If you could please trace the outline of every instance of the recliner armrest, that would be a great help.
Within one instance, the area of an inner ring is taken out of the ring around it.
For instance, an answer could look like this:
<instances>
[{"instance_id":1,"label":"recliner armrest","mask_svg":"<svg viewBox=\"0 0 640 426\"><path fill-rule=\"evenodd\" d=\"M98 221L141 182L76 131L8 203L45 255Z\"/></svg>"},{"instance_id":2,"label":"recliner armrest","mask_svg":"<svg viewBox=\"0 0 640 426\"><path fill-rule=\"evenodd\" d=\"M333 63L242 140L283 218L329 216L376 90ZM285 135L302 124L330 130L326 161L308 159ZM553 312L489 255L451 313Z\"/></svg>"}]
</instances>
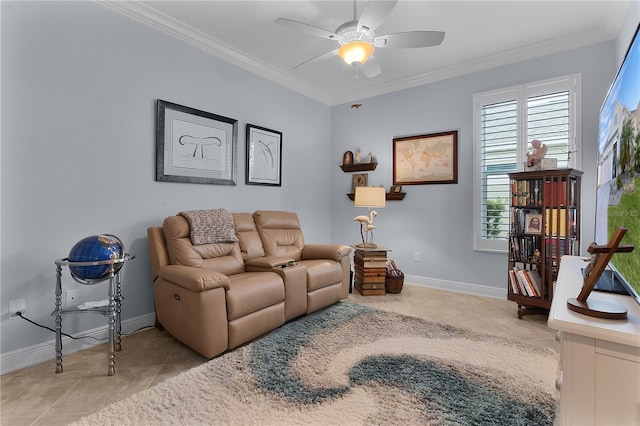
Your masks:
<instances>
[{"instance_id":1,"label":"recliner armrest","mask_svg":"<svg viewBox=\"0 0 640 426\"><path fill-rule=\"evenodd\" d=\"M291 258L270 256L265 256L252 259L246 261L247 266L263 268L268 268L281 267L286 266L293 263L295 261Z\"/></svg>"},{"instance_id":2,"label":"recliner armrest","mask_svg":"<svg viewBox=\"0 0 640 426\"><path fill-rule=\"evenodd\" d=\"M341 261L343 257L350 255L352 249L350 246L334 244L308 244L303 247L302 254L302 260L319 259L331 259L337 262Z\"/></svg>"},{"instance_id":3,"label":"recliner armrest","mask_svg":"<svg viewBox=\"0 0 640 426\"><path fill-rule=\"evenodd\" d=\"M199 292L215 288L223 288L227 290L230 288L230 279L225 275L216 271L180 265L168 265L159 269L158 276L177 285L194 292Z\"/></svg>"}]
</instances>

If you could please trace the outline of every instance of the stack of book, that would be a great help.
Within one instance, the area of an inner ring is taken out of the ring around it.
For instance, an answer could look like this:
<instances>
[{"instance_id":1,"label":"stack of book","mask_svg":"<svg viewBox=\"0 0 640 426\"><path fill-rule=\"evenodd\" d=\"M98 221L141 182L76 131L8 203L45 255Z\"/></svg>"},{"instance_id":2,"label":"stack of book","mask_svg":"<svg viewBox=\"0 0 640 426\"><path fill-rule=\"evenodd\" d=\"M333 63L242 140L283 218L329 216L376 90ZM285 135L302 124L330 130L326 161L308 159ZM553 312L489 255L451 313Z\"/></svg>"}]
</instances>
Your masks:
<instances>
[{"instance_id":1,"label":"stack of book","mask_svg":"<svg viewBox=\"0 0 640 426\"><path fill-rule=\"evenodd\" d=\"M364 296L369 295L385 295L385 285L387 265L387 252L384 250L356 250L354 254L354 277L355 287L358 292Z\"/></svg>"},{"instance_id":2,"label":"stack of book","mask_svg":"<svg viewBox=\"0 0 640 426\"><path fill-rule=\"evenodd\" d=\"M542 291L541 278L538 270L523 270L515 268L509 271L509 276L512 294L521 295L529 297L544 297L545 295Z\"/></svg>"}]
</instances>

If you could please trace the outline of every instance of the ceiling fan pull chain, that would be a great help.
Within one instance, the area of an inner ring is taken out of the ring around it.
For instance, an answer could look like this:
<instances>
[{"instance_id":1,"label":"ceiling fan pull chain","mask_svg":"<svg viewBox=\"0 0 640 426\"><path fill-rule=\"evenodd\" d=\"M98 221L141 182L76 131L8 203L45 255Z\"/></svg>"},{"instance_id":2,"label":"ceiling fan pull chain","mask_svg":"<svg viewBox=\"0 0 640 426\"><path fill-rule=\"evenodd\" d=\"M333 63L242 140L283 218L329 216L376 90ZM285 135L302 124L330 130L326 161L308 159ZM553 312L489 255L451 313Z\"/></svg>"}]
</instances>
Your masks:
<instances>
[{"instance_id":1,"label":"ceiling fan pull chain","mask_svg":"<svg viewBox=\"0 0 640 426\"><path fill-rule=\"evenodd\" d=\"M358 97L358 83L359 77L358 70L359 64L355 62L354 66L355 70L355 76L354 78L356 83L355 98L357 101ZM361 108L362 104L357 102L351 105L351 109L356 109Z\"/></svg>"}]
</instances>

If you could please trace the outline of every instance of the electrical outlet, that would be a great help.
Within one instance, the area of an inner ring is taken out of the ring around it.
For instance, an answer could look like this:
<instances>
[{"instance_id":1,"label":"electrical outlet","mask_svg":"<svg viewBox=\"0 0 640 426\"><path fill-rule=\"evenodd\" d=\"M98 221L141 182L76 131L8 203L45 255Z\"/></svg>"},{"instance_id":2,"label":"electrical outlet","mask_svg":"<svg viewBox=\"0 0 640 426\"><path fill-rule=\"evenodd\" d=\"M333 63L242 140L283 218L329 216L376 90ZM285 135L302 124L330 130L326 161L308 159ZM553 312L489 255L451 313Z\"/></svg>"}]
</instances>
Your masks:
<instances>
[{"instance_id":1,"label":"electrical outlet","mask_svg":"<svg viewBox=\"0 0 640 426\"><path fill-rule=\"evenodd\" d=\"M65 295L64 300L64 307L76 306L79 302L79 289L73 289L71 290L66 290L64 294Z\"/></svg>"},{"instance_id":2,"label":"electrical outlet","mask_svg":"<svg viewBox=\"0 0 640 426\"><path fill-rule=\"evenodd\" d=\"M25 299L21 299L17 300L14 300L9 302L9 318L11 319L18 318L18 312L20 312L22 316L26 314L26 304Z\"/></svg>"},{"instance_id":3,"label":"electrical outlet","mask_svg":"<svg viewBox=\"0 0 640 426\"><path fill-rule=\"evenodd\" d=\"M416 262L420 262L421 260L421 255L420 251L414 251L414 261Z\"/></svg>"}]
</instances>

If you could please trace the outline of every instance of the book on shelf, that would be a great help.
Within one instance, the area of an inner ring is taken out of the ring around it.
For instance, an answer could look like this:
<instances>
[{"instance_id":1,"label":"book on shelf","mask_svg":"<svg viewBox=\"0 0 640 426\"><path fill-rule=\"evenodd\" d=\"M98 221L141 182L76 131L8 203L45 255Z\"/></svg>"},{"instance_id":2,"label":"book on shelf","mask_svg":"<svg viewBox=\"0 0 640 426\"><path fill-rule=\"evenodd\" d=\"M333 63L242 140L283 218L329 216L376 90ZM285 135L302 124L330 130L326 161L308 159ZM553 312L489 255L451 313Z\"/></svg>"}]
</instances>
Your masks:
<instances>
[{"instance_id":1,"label":"book on shelf","mask_svg":"<svg viewBox=\"0 0 640 426\"><path fill-rule=\"evenodd\" d=\"M525 206L538 206L542 204L541 195L541 182L538 178L533 180L513 180L511 186L512 198L511 205L520 207Z\"/></svg>"},{"instance_id":2,"label":"book on shelf","mask_svg":"<svg viewBox=\"0 0 640 426\"><path fill-rule=\"evenodd\" d=\"M522 270L518 270L517 273L518 277L520 280L526 292L526 295L530 297L537 297L537 295L534 290L529 279L528 278L526 271Z\"/></svg>"},{"instance_id":3,"label":"book on shelf","mask_svg":"<svg viewBox=\"0 0 640 426\"><path fill-rule=\"evenodd\" d=\"M544 296L543 290L542 287L542 279L540 275L538 270L528 270L530 271L526 271L528 277L534 289L534 290L538 295L540 297Z\"/></svg>"},{"instance_id":4,"label":"book on shelf","mask_svg":"<svg viewBox=\"0 0 640 426\"><path fill-rule=\"evenodd\" d=\"M385 277L365 277L359 280L356 276L355 282L358 282L362 284L383 284L387 281Z\"/></svg>"},{"instance_id":5,"label":"book on shelf","mask_svg":"<svg viewBox=\"0 0 640 426\"><path fill-rule=\"evenodd\" d=\"M526 270L515 268L509 271L509 278L511 290L512 293L529 297L542 297L543 293L540 276L538 270L535 269L531 270Z\"/></svg>"},{"instance_id":6,"label":"book on shelf","mask_svg":"<svg viewBox=\"0 0 640 426\"><path fill-rule=\"evenodd\" d=\"M513 278L515 282L516 292L515 294L517 294L525 296L530 297L530 295L526 285L522 277L517 268L512 269L513 274Z\"/></svg>"},{"instance_id":7,"label":"book on shelf","mask_svg":"<svg viewBox=\"0 0 640 426\"><path fill-rule=\"evenodd\" d=\"M566 206L567 184L567 180L554 180L545 182L544 201L545 206ZM569 203L571 203L574 201L570 198Z\"/></svg>"},{"instance_id":8,"label":"book on shelf","mask_svg":"<svg viewBox=\"0 0 640 426\"><path fill-rule=\"evenodd\" d=\"M386 294L386 290L384 287L375 289L363 288L361 283L356 282L355 285L356 290L364 296L371 295L384 295Z\"/></svg>"},{"instance_id":9,"label":"book on shelf","mask_svg":"<svg viewBox=\"0 0 640 426\"><path fill-rule=\"evenodd\" d=\"M519 280L517 276L517 269L515 268L508 271L509 273L509 280L511 287L511 291L512 293L517 295L522 294L524 290L521 286Z\"/></svg>"},{"instance_id":10,"label":"book on shelf","mask_svg":"<svg viewBox=\"0 0 640 426\"><path fill-rule=\"evenodd\" d=\"M357 265L362 266L366 268L387 268L387 261L386 257L380 257L364 258L354 257L354 264Z\"/></svg>"},{"instance_id":11,"label":"book on shelf","mask_svg":"<svg viewBox=\"0 0 640 426\"><path fill-rule=\"evenodd\" d=\"M369 257L382 256L386 257L389 250L384 249L386 250L369 249L363 250L365 249L357 249L356 247L354 254L354 255L362 257Z\"/></svg>"},{"instance_id":12,"label":"book on shelf","mask_svg":"<svg viewBox=\"0 0 640 426\"><path fill-rule=\"evenodd\" d=\"M361 265L355 264L354 269L356 273L360 273L363 275L383 275L383 277L386 273L386 264L385 266L375 267L365 267Z\"/></svg>"},{"instance_id":13,"label":"book on shelf","mask_svg":"<svg viewBox=\"0 0 640 426\"><path fill-rule=\"evenodd\" d=\"M545 251L547 256L558 259L565 255L573 255L579 253L579 243L577 239L573 238L545 238Z\"/></svg>"},{"instance_id":14,"label":"book on shelf","mask_svg":"<svg viewBox=\"0 0 640 426\"><path fill-rule=\"evenodd\" d=\"M366 274L360 273L356 271L355 277L355 281L357 282L366 283L384 283L386 279L386 274L384 273Z\"/></svg>"},{"instance_id":15,"label":"book on shelf","mask_svg":"<svg viewBox=\"0 0 640 426\"><path fill-rule=\"evenodd\" d=\"M535 251L540 249L539 237L535 236L522 236L512 235L508 238L510 239L511 255L513 261L520 262L529 262Z\"/></svg>"},{"instance_id":16,"label":"book on shelf","mask_svg":"<svg viewBox=\"0 0 640 426\"><path fill-rule=\"evenodd\" d=\"M381 283L361 283L360 286L361 288L366 289L385 289L385 285L387 285L383 282Z\"/></svg>"},{"instance_id":17,"label":"book on shelf","mask_svg":"<svg viewBox=\"0 0 640 426\"><path fill-rule=\"evenodd\" d=\"M567 209L563 208L558 209L545 209L545 235L565 237L567 236L567 231L572 236L576 234L576 210L572 208Z\"/></svg>"},{"instance_id":18,"label":"book on shelf","mask_svg":"<svg viewBox=\"0 0 640 426\"><path fill-rule=\"evenodd\" d=\"M354 256L365 257L386 257L387 255L387 250L366 249L366 250L357 249L357 247L354 253Z\"/></svg>"}]
</instances>

